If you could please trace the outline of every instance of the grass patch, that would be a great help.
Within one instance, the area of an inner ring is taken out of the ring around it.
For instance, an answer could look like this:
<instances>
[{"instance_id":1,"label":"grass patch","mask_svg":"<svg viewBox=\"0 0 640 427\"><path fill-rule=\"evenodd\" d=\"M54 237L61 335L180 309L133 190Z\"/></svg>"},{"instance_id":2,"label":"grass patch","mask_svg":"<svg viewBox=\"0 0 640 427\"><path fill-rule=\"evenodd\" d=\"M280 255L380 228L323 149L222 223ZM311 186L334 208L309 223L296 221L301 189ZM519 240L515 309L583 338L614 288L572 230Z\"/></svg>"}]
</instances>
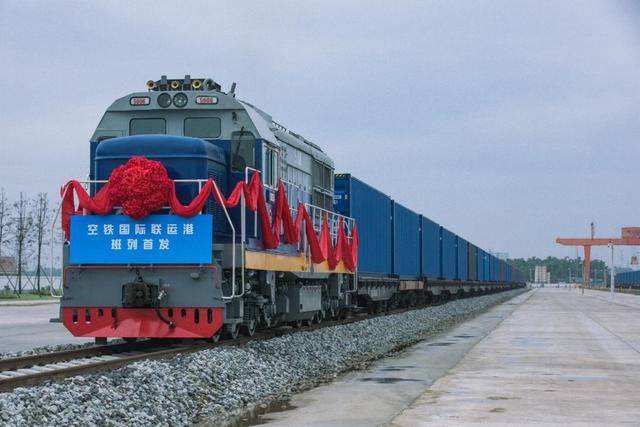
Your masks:
<instances>
[{"instance_id":1,"label":"grass patch","mask_svg":"<svg viewBox=\"0 0 640 427\"><path fill-rule=\"evenodd\" d=\"M48 295L41 295L28 293L24 293L19 295L14 293L0 293L0 301L5 300L16 300L14 301L23 300L28 301L49 300L57 299Z\"/></svg>"}]
</instances>

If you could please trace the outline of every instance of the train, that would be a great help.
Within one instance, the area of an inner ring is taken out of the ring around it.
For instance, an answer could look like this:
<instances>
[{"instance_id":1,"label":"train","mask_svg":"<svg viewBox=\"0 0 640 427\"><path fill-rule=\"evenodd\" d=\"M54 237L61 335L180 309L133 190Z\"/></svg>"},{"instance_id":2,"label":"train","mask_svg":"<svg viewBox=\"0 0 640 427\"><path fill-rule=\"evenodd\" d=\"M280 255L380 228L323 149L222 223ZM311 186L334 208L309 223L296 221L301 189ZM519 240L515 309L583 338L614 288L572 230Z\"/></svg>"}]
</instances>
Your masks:
<instances>
[{"instance_id":1,"label":"train","mask_svg":"<svg viewBox=\"0 0 640 427\"><path fill-rule=\"evenodd\" d=\"M372 312L419 305L447 298L524 287L525 275L516 268L350 174L335 173L333 160L320 146L280 124L259 108L235 97L235 82L227 92L211 78L185 78L148 80L145 90L117 98L106 110L89 142L89 177L84 180L71 180L62 187L63 269L63 292L60 308L62 323L74 336L93 337L99 343L116 336L130 341L141 338L185 338L218 340L222 336L237 338L240 334L253 335L257 329L286 324L297 327L363 310Z\"/></svg>"},{"instance_id":2,"label":"train","mask_svg":"<svg viewBox=\"0 0 640 427\"><path fill-rule=\"evenodd\" d=\"M635 271L631 271L623 272L615 274L615 285L617 288L638 289L640 288L640 269Z\"/></svg>"}]
</instances>

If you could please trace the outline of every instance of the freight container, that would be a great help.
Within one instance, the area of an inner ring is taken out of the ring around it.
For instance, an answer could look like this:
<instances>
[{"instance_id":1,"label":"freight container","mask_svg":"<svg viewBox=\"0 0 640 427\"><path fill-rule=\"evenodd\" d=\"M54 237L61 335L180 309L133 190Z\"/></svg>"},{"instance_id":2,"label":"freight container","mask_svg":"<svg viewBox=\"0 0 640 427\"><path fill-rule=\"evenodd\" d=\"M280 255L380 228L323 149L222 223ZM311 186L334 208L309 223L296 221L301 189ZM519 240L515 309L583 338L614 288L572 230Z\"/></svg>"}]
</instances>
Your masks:
<instances>
[{"instance_id":1,"label":"freight container","mask_svg":"<svg viewBox=\"0 0 640 427\"><path fill-rule=\"evenodd\" d=\"M358 272L361 278L387 276L392 274L392 202L390 197L349 174L335 174L334 210L343 215L355 218L358 230L359 239L358 262Z\"/></svg>"},{"instance_id":2,"label":"freight container","mask_svg":"<svg viewBox=\"0 0 640 427\"><path fill-rule=\"evenodd\" d=\"M488 282L490 279L489 258L489 254L485 251L483 251L483 281Z\"/></svg>"},{"instance_id":3,"label":"freight container","mask_svg":"<svg viewBox=\"0 0 640 427\"><path fill-rule=\"evenodd\" d=\"M422 243L421 248L421 272L422 276L432 279L440 278L440 226L425 216L420 216L421 228L421 239Z\"/></svg>"},{"instance_id":4,"label":"freight container","mask_svg":"<svg viewBox=\"0 0 640 427\"><path fill-rule=\"evenodd\" d=\"M399 203L392 201L393 212L393 216L392 220L393 224L393 273L403 279L418 279L420 276L420 268L421 264L420 253L420 219L419 215Z\"/></svg>"},{"instance_id":5,"label":"freight container","mask_svg":"<svg viewBox=\"0 0 640 427\"><path fill-rule=\"evenodd\" d=\"M492 255L490 255L490 272L491 270L490 276L490 280L493 281L497 281L497 270L496 265L497 267L496 258Z\"/></svg>"},{"instance_id":6,"label":"freight container","mask_svg":"<svg viewBox=\"0 0 640 427\"><path fill-rule=\"evenodd\" d=\"M615 286L636 286L640 285L640 271L630 271L628 272L619 273L615 275Z\"/></svg>"},{"instance_id":7,"label":"freight container","mask_svg":"<svg viewBox=\"0 0 640 427\"><path fill-rule=\"evenodd\" d=\"M484 252L481 248L477 248L476 253L476 262L477 280L483 282L481 281L485 281L484 272Z\"/></svg>"},{"instance_id":8,"label":"freight container","mask_svg":"<svg viewBox=\"0 0 640 427\"><path fill-rule=\"evenodd\" d=\"M444 279L455 279L457 262L456 261L457 256L456 241L456 237L452 232L441 226L440 229L441 256L440 271L440 277Z\"/></svg>"},{"instance_id":9,"label":"freight container","mask_svg":"<svg viewBox=\"0 0 640 427\"><path fill-rule=\"evenodd\" d=\"M496 282L499 281L499 267L498 260L495 256L491 255L491 280Z\"/></svg>"},{"instance_id":10,"label":"freight container","mask_svg":"<svg viewBox=\"0 0 640 427\"><path fill-rule=\"evenodd\" d=\"M468 281L468 244L466 240L456 235L457 259L456 278L462 281Z\"/></svg>"},{"instance_id":11,"label":"freight container","mask_svg":"<svg viewBox=\"0 0 640 427\"><path fill-rule=\"evenodd\" d=\"M491 280L490 261L490 254L489 254L485 251L483 251L483 281L487 282Z\"/></svg>"},{"instance_id":12,"label":"freight container","mask_svg":"<svg viewBox=\"0 0 640 427\"><path fill-rule=\"evenodd\" d=\"M472 281L477 281L477 250L476 246L469 242L467 242L467 263L468 279Z\"/></svg>"},{"instance_id":13,"label":"freight container","mask_svg":"<svg viewBox=\"0 0 640 427\"><path fill-rule=\"evenodd\" d=\"M506 279L508 282L512 282L513 280L513 267L509 264L507 264L506 267Z\"/></svg>"}]
</instances>

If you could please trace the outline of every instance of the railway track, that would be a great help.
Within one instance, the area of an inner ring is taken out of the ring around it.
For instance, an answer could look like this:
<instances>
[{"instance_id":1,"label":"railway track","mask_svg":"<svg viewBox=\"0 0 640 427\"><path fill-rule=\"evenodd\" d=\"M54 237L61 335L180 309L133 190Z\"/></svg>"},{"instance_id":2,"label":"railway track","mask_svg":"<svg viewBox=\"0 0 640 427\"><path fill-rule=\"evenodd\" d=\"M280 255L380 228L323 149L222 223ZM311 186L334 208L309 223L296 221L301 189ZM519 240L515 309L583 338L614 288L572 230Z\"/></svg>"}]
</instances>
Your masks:
<instances>
[{"instance_id":1,"label":"railway track","mask_svg":"<svg viewBox=\"0 0 640 427\"><path fill-rule=\"evenodd\" d=\"M263 340L293 333L315 330L320 328L345 324L432 306L444 304L444 301L424 306L397 309L374 314L356 313L349 317L340 319L329 319L318 323L297 327L278 327L271 329L260 330L251 336L245 336L232 340L226 340L215 343L201 340L147 340L129 343L102 345L14 358L0 359L0 392L9 391L15 388L29 386L52 380L59 380L73 376L117 368L139 360L172 357L182 353L198 351L219 346L240 345L255 340Z\"/></svg>"},{"instance_id":2,"label":"railway track","mask_svg":"<svg viewBox=\"0 0 640 427\"><path fill-rule=\"evenodd\" d=\"M51 380L57 380L80 374L85 374L118 367L138 360L168 357L186 351L194 351L212 344L206 342L190 343L175 341L162 343L155 340L148 340L132 343L115 344L89 347L0 360L0 391L8 391L18 387L28 386Z\"/></svg>"}]
</instances>

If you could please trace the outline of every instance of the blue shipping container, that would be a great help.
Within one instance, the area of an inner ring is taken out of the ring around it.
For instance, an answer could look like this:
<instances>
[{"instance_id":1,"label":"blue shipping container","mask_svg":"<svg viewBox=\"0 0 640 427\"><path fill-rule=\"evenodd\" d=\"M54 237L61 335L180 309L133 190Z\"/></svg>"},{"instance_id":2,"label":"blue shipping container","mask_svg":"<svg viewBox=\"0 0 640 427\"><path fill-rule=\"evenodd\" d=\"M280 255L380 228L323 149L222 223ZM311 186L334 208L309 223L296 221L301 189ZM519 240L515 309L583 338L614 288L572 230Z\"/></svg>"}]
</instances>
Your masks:
<instances>
[{"instance_id":1,"label":"blue shipping container","mask_svg":"<svg viewBox=\"0 0 640 427\"><path fill-rule=\"evenodd\" d=\"M467 262L468 280L473 281L477 280L477 248L473 243L467 242L468 251Z\"/></svg>"},{"instance_id":2,"label":"blue shipping container","mask_svg":"<svg viewBox=\"0 0 640 427\"><path fill-rule=\"evenodd\" d=\"M640 285L640 271L631 271L629 272L619 273L615 275L615 285L627 286L632 285Z\"/></svg>"},{"instance_id":3,"label":"blue shipping container","mask_svg":"<svg viewBox=\"0 0 640 427\"><path fill-rule=\"evenodd\" d=\"M440 227L441 258L440 273L440 277L444 279L456 279L456 260L457 256L456 241L456 236L450 231L443 227Z\"/></svg>"},{"instance_id":4,"label":"blue shipping container","mask_svg":"<svg viewBox=\"0 0 640 427\"><path fill-rule=\"evenodd\" d=\"M394 244L393 257L393 273L401 278L410 279L418 279L420 276L420 216L416 213L396 202L392 200L393 210L393 240Z\"/></svg>"},{"instance_id":5,"label":"blue shipping container","mask_svg":"<svg viewBox=\"0 0 640 427\"><path fill-rule=\"evenodd\" d=\"M334 210L343 215L355 218L357 224L359 239L358 262L358 272L360 276L386 276L392 274L392 224L391 220L392 204L390 197L349 174L335 174Z\"/></svg>"},{"instance_id":6,"label":"blue shipping container","mask_svg":"<svg viewBox=\"0 0 640 427\"><path fill-rule=\"evenodd\" d=\"M490 256L491 270L491 281L498 281L499 277L498 276L498 266L497 259L492 255Z\"/></svg>"},{"instance_id":7,"label":"blue shipping container","mask_svg":"<svg viewBox=\"0 0 640 427\"><path fill-rule=\"evenodd\" d=\"M421 251L421 272L422 276L433 279L440 277L440 225L421 215L421 238L422 242Z\"/></svg>"},{"instance_id":8,"label":"blue shipping container","mask_svg":"<svg viewBox=\"0 0 640 427\"><path fill-rule=\"evenodd\" d=\"M492 282L495 280L496 276L496 270L494 266L493 255L489 254L487 254L487 259L489 266L489 281Z\"/></svg>"},{"instance_id":9,"label":"blue shipping container","mask_svg":"<svg viewBox=\"0 0 640 427\"><path fill-rule=\"evenodd\" d=\"M460 280L464 281L468 280L468 242L464 239L456 235L457 253L457 268L456 270L457 274L456 278Z\"/></svg>"},{"instance_id":10,"label":"blue shipping container","mask_svg":"<svg viewBox=\"0 0 640 427\"><path fill-rule=\"evenodd\" d=\"M488 254L485 250L484 255L484 280L487 281L491 281L491 267L490 254Z\"/></svg>"}]
</instances>

